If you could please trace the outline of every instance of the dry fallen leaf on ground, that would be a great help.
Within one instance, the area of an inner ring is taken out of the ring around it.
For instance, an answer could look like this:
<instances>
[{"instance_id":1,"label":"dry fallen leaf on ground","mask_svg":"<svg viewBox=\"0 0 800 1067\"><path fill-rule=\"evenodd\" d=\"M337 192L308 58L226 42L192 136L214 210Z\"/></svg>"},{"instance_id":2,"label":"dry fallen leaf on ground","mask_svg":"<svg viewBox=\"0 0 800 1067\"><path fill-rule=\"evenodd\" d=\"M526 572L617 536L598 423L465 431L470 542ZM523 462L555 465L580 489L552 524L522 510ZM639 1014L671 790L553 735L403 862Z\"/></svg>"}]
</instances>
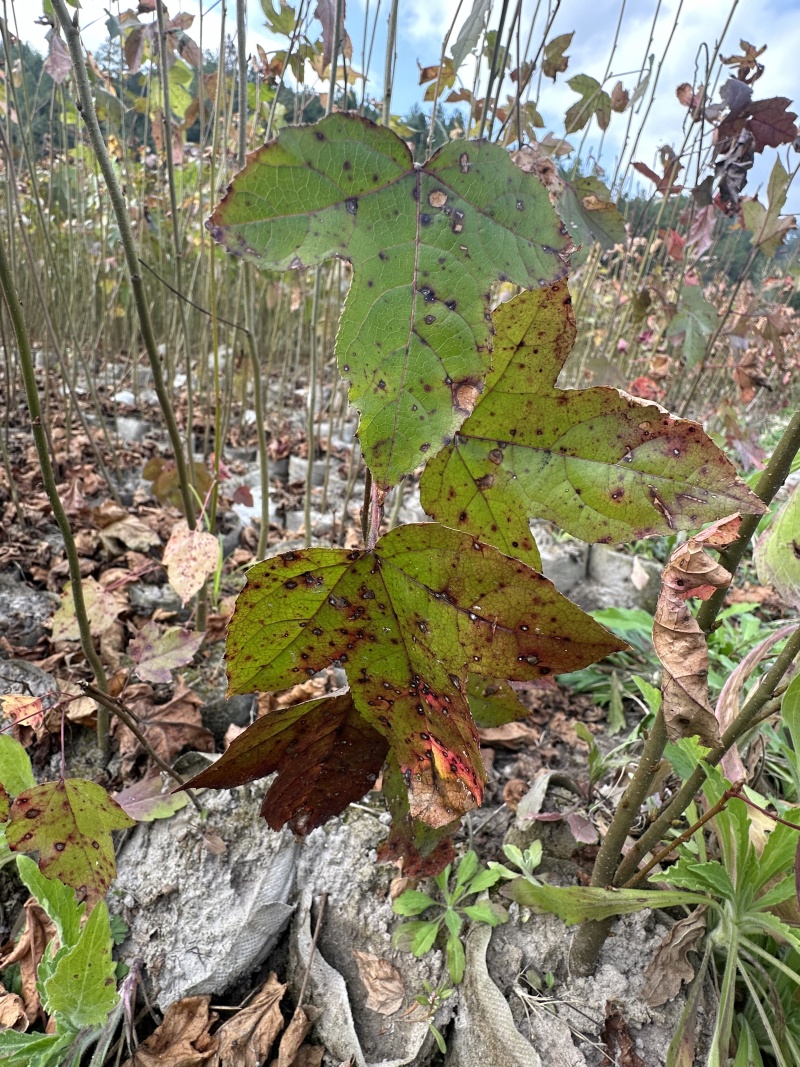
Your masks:
<instances>
[{"instance_id":1,"label":"dry fallen leaf on ground","mask_svg":"<svg viewBox=\"0 0 800 1067\"><path fill-rule=\"evenodd\" d=\"M214 737L202 724L199 708L202 703L201 699L189 689L183 679L179 679L175 694L166 704L154 704L152 691L149 685L136 686L129 689L126 704L135 715L153 749L164 761L169 762L184 748L210 752L214 750ZM142 751L138 739L123 725L117 721L113 729L118 736L120 753L126 763L130 763Z\"/></svg>"},{"instance_id":2,"label":"dry fallen leaf on ground","mask_svg":"<svg viewBox=\"0 0 800 1067\"><path fill-rule=\"evenodd\" d=\"M18 964L20 969L21 993L25 1014L29 1023L34 1022L40 1013L41 1008L39 996L36 986L36 972L47 945L55 935L55 927L39 904L32 898L25 902L26 922L22 935L16 943L8 942L0 948L0 971L14 964Z\"/></svg>"},{"instance_id":3,"label":"dry fallen leaf on ground","mask_svg":"<svg viewBox=\"0 0 800 1067\"><path fill-rule=\"evenodd\" d=\"M171 1005L167 1010L163 1021L156 1031L138 1047L133 1057L125 1062L124 1067L203 1067L210 1062L217 1049L218 1039L208 1033L217 1019L217 1014L209 1011L210 996L198 996L183 999Z\"/></svg>"},{"instance_id":4,"label":"dry fallen leaf on ground","mask_svg":"<svg viewBox=\"0 0 800 1067\"><path fill-rule=\"evenodd\" d=\"M704 744L714 748L720 744L719 726L708 699L708 652L707 641L687 603L689 596L707 600L719 588L728 586L731 575L707 553L706 547L723 548L736 538L741 519L737 516L730 516L717 522L675 549L665 567L653 627L653 645L663 668L662 690L664 714L667 732L671 740L697 735Z\"/></svg>"},{"instance_id":5,"label":"dry fallen leaf on ground","mask_svg":"<svg viewBox=\"0 0 800 1067\"><path fill-rule=\"evenodd\" d=\"M257 1067L266 1062L273 1045L284 1024L280 1003L287 986L280 983L272 972L256 997L224 1024L216 1035L219 1040L218 1050L212 1062L212 1067Z\"/></svg>"},{"instance_id":6,"label":"dry fallen leaf on ground","mask_svg":"<svg viewBox=\"0 0 800 1067\"><path fill-rule=\"evenodd\" d=\"M309 1006L296 1008L291 1020L281 1039L277 1057L272 1063L272 1067L295 1067L298 1054L302 1051L301 1046L314 1021L319 1016L319 1009Z\"/></svg>"},{"instance_id":7,"label":"dry fallen leaf on ground","mask_svg":"<svg viewBox=\"0 0 800 1067\"><path fill-rule=\"evenodd\" d=\"M400 972L387 960L371 953L354 950L353 955L357 964L360 978L367 992L367 1008L384 1015L391 1015L398 1011L402 1005L405 994L404 984Z\"/></svg>"},{"instance_id":8,"label":"dry fallen leaf on ground","mask_svg":"<svg viewBox=\"0 0 800 1067\"><path fill-rule=\"evenodd\" d=\"M29 1022L26 1015L24 1003L21 997L16 994L8 992L0 982L0 1030L12 1029L21 1032L27 1030Z\"/></svg>"},{"instance_id":9,"label":"dry fallen leaf on ground","mask_svg":"<svg viewBox=\"0 0 800 1067\"><path fill-rule=\"evenodd\" d=\"M516 721L496 727L478 729L481 744L489 746L498 747L514 751L537 744L540 737L540 731L522 722Z\"/></svg>"},{"instance_id":10,"label":"dry fallen leaf on ground","mask_svg":"<svg viewBox=\"0 0 800 1067\"><path fill-rule=\"evenodd\" d=\"M678 994L682 983L688 984L694 978L695 970L688 958L688 953L697 950L698 944L706 931L706 916L704 908L698 908L689 915L675 923L661 941L645 973L642 995L650 1007L658 1007L673 999Z\"/></svg>"}]
</instances>

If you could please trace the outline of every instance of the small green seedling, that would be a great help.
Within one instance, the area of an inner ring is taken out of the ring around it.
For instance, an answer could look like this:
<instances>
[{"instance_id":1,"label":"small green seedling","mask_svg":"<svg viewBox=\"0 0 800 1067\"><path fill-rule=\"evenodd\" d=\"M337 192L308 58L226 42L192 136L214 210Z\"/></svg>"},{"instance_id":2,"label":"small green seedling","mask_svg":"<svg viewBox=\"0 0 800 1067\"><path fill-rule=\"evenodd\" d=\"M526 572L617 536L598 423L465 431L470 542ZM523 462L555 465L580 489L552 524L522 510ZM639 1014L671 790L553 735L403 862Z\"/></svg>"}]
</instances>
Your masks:
<instances>
[{"instance_id":1,"label":"small green seedling","mask_svg":"<svg viewBox=\"0 0 800 1067\"><path fill-rule=\"evenodd\" d=\"M504 907L486 900L466 905L465 900L494 886L503 876L499 870L479 869L479 861L475 852L469 851L463 856L456 869L455 881L450 889L451 864L433 879L443 898L443 902L419 890L407 890L394 901L393 907L396 914L404 916L416 916L435 908L440 912L434 918L416 920L402 924L395 932L393 942L395 946L421 957L432 949L441 930L445 930L445 952L449 976L454 985L460 984L464 976L466 958L461 936L465 919L487 924L494 927L507 921L508 916Z\"/></svg>"}]
</instances>

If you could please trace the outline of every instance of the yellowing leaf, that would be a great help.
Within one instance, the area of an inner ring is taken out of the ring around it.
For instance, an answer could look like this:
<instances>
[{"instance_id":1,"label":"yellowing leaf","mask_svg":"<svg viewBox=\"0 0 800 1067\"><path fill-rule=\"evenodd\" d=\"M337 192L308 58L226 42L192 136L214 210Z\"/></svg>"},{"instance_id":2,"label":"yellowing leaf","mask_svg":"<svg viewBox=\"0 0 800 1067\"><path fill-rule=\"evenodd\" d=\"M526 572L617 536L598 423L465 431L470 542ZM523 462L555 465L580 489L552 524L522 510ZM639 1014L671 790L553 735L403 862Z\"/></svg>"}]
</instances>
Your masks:
<instances>
[{"instance_id":1,"label":"yellowing leaf","mask_svg":"<svg viewBox=\"0 0 800 1067\"><path fill-rule=\"evenodd\" d=\"M216 571L220 557L220 546L216 537L210 533L199 530L190 531L186 522L181 522L173 528L170 538L163 555L163 562L166 567L169 581L184 604L201 589L207 578Z\"/></svg>"},{"instance_id":2,"label":"yellowing leaf","mask_svg":"<svg viewBox=\"0 0 800 1067\"><path fill-rule=\"evenodd\" d=\"M75 889L79 899L85 899L90 908L104 896L116 872L111 831L135 825L133 821L99 784L80 779L63 779L28 789L18 795L12 804L6 834L8 846L16 852L39 852L38 866L47 877L59 880Z\"/></svg>"},{"instance_id":3,"label":"yellowing leaf","mask_svg":"<svg viewBox=\"0 0 800 1067\"><path fill-rule=\"evenodd\" d=\"M91 576L82 580L83 596L92 636L101 637L110 630L118 617L127 606L127 595L121 590L111 590L104 587ZM61 604L52 619L52 638L54 642L80 640L80 636L71 585L67 585L62 595Z\"/></svg>"}]
</instances>

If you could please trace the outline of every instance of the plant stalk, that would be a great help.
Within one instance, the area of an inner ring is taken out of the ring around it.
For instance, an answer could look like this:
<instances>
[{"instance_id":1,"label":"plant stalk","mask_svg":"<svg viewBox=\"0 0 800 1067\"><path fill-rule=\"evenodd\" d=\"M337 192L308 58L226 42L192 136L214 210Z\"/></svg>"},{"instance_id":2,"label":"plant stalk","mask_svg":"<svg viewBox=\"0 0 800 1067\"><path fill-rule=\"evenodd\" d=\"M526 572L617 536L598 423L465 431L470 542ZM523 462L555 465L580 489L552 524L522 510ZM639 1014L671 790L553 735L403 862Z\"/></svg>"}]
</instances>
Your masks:
<instances>
[{"instance_id":1,"label":"plant stalk","mask_svg":"<svg viewBox=\"0 0 800 1067\"><path fill-rule=\"evenodd\" d=\"M64 541L74 605L82 649L91 668L99 689L104 692L108 689L104 668L94 646L84 599L78 552L69 522L58 494L47 438L45 432L33 358L26 324L11 272L4 242L0 240L0 285L15 335L31 422L31 426L45 490L55 518ZM108 712L98 707L97 720L97 738L100 751L104 759L108 756L109 734Z\"/></svg>"}]
</instances>

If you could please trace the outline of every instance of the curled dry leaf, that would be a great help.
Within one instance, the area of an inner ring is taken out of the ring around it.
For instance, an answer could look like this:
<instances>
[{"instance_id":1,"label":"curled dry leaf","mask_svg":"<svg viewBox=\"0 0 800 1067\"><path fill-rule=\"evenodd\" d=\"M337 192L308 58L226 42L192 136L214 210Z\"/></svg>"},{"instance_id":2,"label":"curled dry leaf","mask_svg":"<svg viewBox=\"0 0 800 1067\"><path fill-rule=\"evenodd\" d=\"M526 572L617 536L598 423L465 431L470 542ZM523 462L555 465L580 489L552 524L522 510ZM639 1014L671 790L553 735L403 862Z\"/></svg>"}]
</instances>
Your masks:
<instances>
[{"instance_id":1,"label":"curled dry leaf","mask_svg":"<svg viewBox=\"0 0 800 1067\"><path fill-rule=\"evenodd\" d=\"M210 996L198 996L185 998L171 1005L167 1010L162 1023L153 1034L138 1046L134 1058L127 1060L124 1067L202 1067L211 1062L217 1050L218 1038L210 1035L209 1031L217 1019L216 1013L209 1011Z\"/></svg>"},{"instance_id":2,"label":"curled dry leaf","mask_svg":"<svg viewBox=\"0 0 800 1067\"><path fill-rule=\"evenodd\" d=\"M399 1010L403 1002L405 991L401 974L388 960L371 953L353 950L359 972L359 976L367 992L367 1008L384 1015L391 1015Z\"/></svg>"},{"instance_id":3,"label":"curled dry leaf","mask_svg":"<svg viewBox=\"0 0 800 1067\"><path fill-rule=\"evenodd\" d=\"M663 667L663 711L670 740L696 735L709 747L716 747L721 742L718 723L708 700L708 650L706 638L686 603L689 596L707 600L716 590L729 584L731 575L706 552L706 547L724 548L736 538L741 520L737 515L719 521L687 541L673 552L664 570L653 628L653 644Z\"/></svg>"},{"instance_id":4,"label":"curled dry leaf","mask_svg":"<svg viewBox=\"0 0 800 1067\"><path fill-rule=\"evenodd\" d=\"M217 1033L219 1043L217 1052L212 1062L212 1067L257 1067L268 1062L268 1056L277 1037L283 1028L283 1017L280 1007L280 1002L287 986L280 983L275 974L271 973L263 987L252 1001L224 1024Z\"/></svg>"},{"instance_id":5,"label":"curled dry leaf","mask_svg":"<svg viewBox=\"0 0 800 1067\"><path fill-rule=\"evenodd\" d=\"M169 581L182 600L184 604L201 589L205 581L216 569L219 563L220 547L217 538L212 534L198 530L190 531L186 522L180 522L174 527L163 555L163 562L166 567Z\"/></svg>"},{"instance_id":6,"label":"curled dry leaf","mask_svg":"<svg viewBox=\"0 0 800 1067\"><path fill-rule=\"evenodd\" d=\"M606 1018L600 1037L607 1062L614 1064L618 1067L646 1067L645 1063L635 1051L635 1044L629 1026L622 1013L620 1004L614 1001L607 1001L606 1006Z\"/></svg>"},{"instance_id":7,"label":"curled dry leaf","mask_svg":"<svg viewBox=\"0 0 800 1067\"><path fill-rule=\"evenodd\" d=\"M17 963L20 970L21 992L24 1013L28 1023L34 1023L40 1011L40 1000L36 982L36 973L47 945L55 935L55 927L41 906L31 897L25 904L25 926L22 934L17 942L9 941L0 948L0 971Z\"/></svg>"},{"instance_id":8,"label":"curled dry leaf","mask_svg":"<svg viewBox=\"0 0 800 1067\"><path fill-rule=\"evenodd\" d=\"M7 991L4 986L0 983L0 1030L15 1030L23 1033L28 1028L28 1021L23 1000L19 995Z\"/></svg>"},{"instance_id":9,"label":"curled dry leaf","mask_svg":"<svg viewBox=\"0 0 800 1067\"><path fill-rule=\"evenodd\" d=\"M697 908L689 915L675 923L661 941L645 973L642 995L650 1007L658 1007L673 999L678 993L682 983L688 984L694 978L695 970L688 958L688 953L696 950L706 930L706 914L704 908Z\"/></svg>"},{"instance_id":10,"label":"curled dry leaf","mask_svg":"<svg viewBox=\"0 0 800 1067\"><path fill-rule=\"evenodd\" d=\"M532 746L537 744L541 736L539 730L522 722L511 722L497 727L479 729L479 737L483 745L502 748L514 751Z\"/></svg>"}]
</instances>

